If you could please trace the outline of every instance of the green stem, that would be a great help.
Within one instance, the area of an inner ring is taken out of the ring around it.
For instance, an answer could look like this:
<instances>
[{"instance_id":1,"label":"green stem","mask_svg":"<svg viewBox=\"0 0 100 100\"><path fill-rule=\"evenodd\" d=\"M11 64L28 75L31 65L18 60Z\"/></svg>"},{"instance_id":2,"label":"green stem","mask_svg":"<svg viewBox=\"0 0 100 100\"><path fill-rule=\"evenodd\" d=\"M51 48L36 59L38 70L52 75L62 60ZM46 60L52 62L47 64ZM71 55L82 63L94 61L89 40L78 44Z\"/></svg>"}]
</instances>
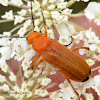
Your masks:
<instances>
[{"instance_id":1,"label":"green stem","mask_svg":"<svg viewBox=\"0 0 100 100\"><path fill-rule=\"evenodd\" d=\"M80 17L84 16L84 13L80 13L76 14L67 15L70 17L75 17L73 18Z\"/></svg>"},{"instance_id":2,"label":"green stem","mask_svg":"<svg viewBox=\"0 0 100 100\"><path fill-rule=\"evenodd\" d=\"M67 3L67 7L69 7L70 6L76 2L76 0L71 0Z\"/></svg>"},{"instance_id":3,"label":"green stem","mask_svg":"<svg viewBox=\"0 0 100 100\"><path fill-rule=\"evenodd\" d=\"M20 25L14 28L10 31L11 33L23 26L23 24Z\"/></svg>"},{"instance_id":4,"label":"green stem","mask_svg":"<svg viewBox=\"0 0 100 100\"><path fill-rule=\"evenodd\" d=\"M9 21L14 21L14 19L12 20L0 20L0 23L11 22Z\"/></svg>"}]
</instances>

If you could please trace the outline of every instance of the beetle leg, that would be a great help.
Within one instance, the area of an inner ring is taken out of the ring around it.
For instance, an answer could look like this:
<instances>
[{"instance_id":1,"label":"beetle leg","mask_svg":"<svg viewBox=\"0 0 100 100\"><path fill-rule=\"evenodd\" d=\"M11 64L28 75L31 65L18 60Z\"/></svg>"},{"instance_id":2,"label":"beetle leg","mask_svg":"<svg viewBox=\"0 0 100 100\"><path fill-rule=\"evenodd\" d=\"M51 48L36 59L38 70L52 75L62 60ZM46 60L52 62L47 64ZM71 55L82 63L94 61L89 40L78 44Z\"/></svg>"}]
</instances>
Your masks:
<instances>
[{"instance_id":1,"label":"beetle leg","mask_svg":"<svg viewBox=\"0 0 100 100\"><path fill-rule=\"evenodd\" d=\"M33 69L35 71L38 65L40 65L43 61L43 59L41 59L35 66Z\"/></svg>"},{"instance_id":2,"label":"beetle leg","mask_svg":"<svg viewBox=\"0 0 100 100\"><path fill-rule=\"evenodd\" d=\"M74 49L71 51L75 52L80 49L85 49L89 50L89 48L87 47L79 47Z\"/></svg>"},{"instance_id":3,"label":"beetle leg","mask_svg":"<svg viewBox=\"0 0 100 100\"><path fill-rule=\"evenodd\" d=\"M42 54L39 54L33 59L32 64L32 68L34 63L41 55Z\"/></svg>"},{"instance_id":4,"label":"beetle leg","mask_svg":"<svg viewBox=\"0 0 100 100\"><path fill-rule=\"evenodd\" d=\"M80 100L79 94L78 93L75 89L71 82L68 78L66 78L69 83L74 91L77 95L79 99Z\"/></svg>"},{"instance_id":5,"label":"beetle leg","mask_svg":"<svg viewBox=\"0 0 100 100\"><path fill-rule=\"evenodd\" d=\"M47 30L45 25L44 24L45 31L45 35L47 38Z\"/></svg>"},{"instance_id":6,"label":"beetle leg","mask_svg":"<svg viewBox=\"0 0 100 100\"><path fill-rule=\"evenodd\" d=\"M63 45L66 46L70 46L68 45L72 44L72 39L73 41L72 36L70 36L71 38L71 42L67 45Z\"/></svg>"}]
</instances>

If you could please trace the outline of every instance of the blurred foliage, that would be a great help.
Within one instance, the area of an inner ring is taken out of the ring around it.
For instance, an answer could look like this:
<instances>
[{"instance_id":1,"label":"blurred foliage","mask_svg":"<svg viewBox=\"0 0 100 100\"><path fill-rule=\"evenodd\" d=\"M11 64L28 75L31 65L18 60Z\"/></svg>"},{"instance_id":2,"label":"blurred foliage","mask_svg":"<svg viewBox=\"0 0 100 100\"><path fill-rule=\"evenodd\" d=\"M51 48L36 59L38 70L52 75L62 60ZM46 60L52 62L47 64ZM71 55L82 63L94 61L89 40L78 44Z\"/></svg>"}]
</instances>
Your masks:
<instances>
[{"instance_id":1,"label":"blurred foliage","mask_svg":"<svg viewBox=\"0 0 100 100\"><path fill-rule=\"evenodd\" d=\"M12 21L10 22L0 23L0 34L5 31L9 31L13 28L17 26L14 26L14 22ZM13 10L13 13L16 15L17 14L16 11L20 11L20 8L18 8L11 6L6 6L8 7L0 5L0 18L1 20L1 15L2 15L6 14L4 13L10 10Z\"/></svg>"},{"instance_id":2,"label":"blurred foliage","mask_svg":"<svg viewBox=\"0 0 100 100\"><path fill-rule=\"evenodd\" d=\"M84 9L85 9L89 2L83 3L85 2L79 1L81 2L77 2L73 4L70 8L73 9L73 13L77 13L83 10ZM1 35L3 31L8 31L15 27L14 24L13 20L12 22L0 23L0 33ZM20 10L20 8L13 7L11 6L6 6L8 7L0 5L0 18L1 20L1 15L4 15L6 11L13 10L14 14L17 14L17 12L15 12ZM97 0L90 0L90 2L93 1L99 1ZM68 0L66 0L66 1L67 1Z\"/></svg>"},{"instance_id":3,"label":"blurred foliage","mask_svg":"<svg viewBox=\"0 0 100 100\"><path fill-rule=\"evenodd\" d=\"M100 0L89 0L89 2L84 2L82 1L74 3L71 7L68 7L72 9L73 9L73 13L77 13L83 10L87 7L88 3L91 2L96 1L96 2ZM65 0L67 1L69 0Z\"/></svg>"}]
</instances>

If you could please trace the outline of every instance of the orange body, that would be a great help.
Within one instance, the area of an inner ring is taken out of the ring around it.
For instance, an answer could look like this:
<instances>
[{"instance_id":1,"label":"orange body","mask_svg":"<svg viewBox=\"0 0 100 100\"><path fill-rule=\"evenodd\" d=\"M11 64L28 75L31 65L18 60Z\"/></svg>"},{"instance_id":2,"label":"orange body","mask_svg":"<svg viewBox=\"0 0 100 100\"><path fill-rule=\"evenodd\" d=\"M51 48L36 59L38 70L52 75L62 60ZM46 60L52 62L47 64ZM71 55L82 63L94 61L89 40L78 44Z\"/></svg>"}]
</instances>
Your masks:
<instances>
[{"instance_id":1,"label":"orange body","mask_svg":"<svg viewBox=\"0 0 100 100\"><path fill-rule=\"evenodd\" d=\"M27 40L28 44L32 44L34 50L40 54L41 54L43 60L50 64L59 71L66 77L64 78L69 78L75 81L79 82L83 82L87 80L88 80L89 76L91 72L91 69L90 68L83 58L82 58L74 52L68 49L59 43L58 41L54 40L50 40L46 37L45 36L41 36L41 34L37 32L36 31L36 35L35 32L32 32L32 33L28 35Z\"/></svg>"}]
</instances>

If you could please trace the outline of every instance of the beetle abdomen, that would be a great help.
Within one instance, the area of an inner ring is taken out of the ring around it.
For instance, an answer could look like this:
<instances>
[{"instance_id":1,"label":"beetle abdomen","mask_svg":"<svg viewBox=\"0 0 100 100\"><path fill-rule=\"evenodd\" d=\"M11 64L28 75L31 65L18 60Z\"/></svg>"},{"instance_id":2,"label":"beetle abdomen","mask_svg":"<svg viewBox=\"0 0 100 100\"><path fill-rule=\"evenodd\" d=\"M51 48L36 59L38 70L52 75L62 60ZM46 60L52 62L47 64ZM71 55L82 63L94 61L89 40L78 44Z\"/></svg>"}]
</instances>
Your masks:
<instances>
[{"instance_id":1,"label":"beetle abdomen","mask_svg":"<svg viewBox=\"0 0 100 100\"><path fill-rule=\"evenodd\" d=\"M42 56L43 60L50 64L55 68L59 70L64 76L69 78L75 81L80 82L84 81L89 75L90 71L90 68L83 58L82 58L74 52L61 45L58 41L54 40L51 40L51 42L49 46L42 52Z\"/></svg>"}]
</instances>

